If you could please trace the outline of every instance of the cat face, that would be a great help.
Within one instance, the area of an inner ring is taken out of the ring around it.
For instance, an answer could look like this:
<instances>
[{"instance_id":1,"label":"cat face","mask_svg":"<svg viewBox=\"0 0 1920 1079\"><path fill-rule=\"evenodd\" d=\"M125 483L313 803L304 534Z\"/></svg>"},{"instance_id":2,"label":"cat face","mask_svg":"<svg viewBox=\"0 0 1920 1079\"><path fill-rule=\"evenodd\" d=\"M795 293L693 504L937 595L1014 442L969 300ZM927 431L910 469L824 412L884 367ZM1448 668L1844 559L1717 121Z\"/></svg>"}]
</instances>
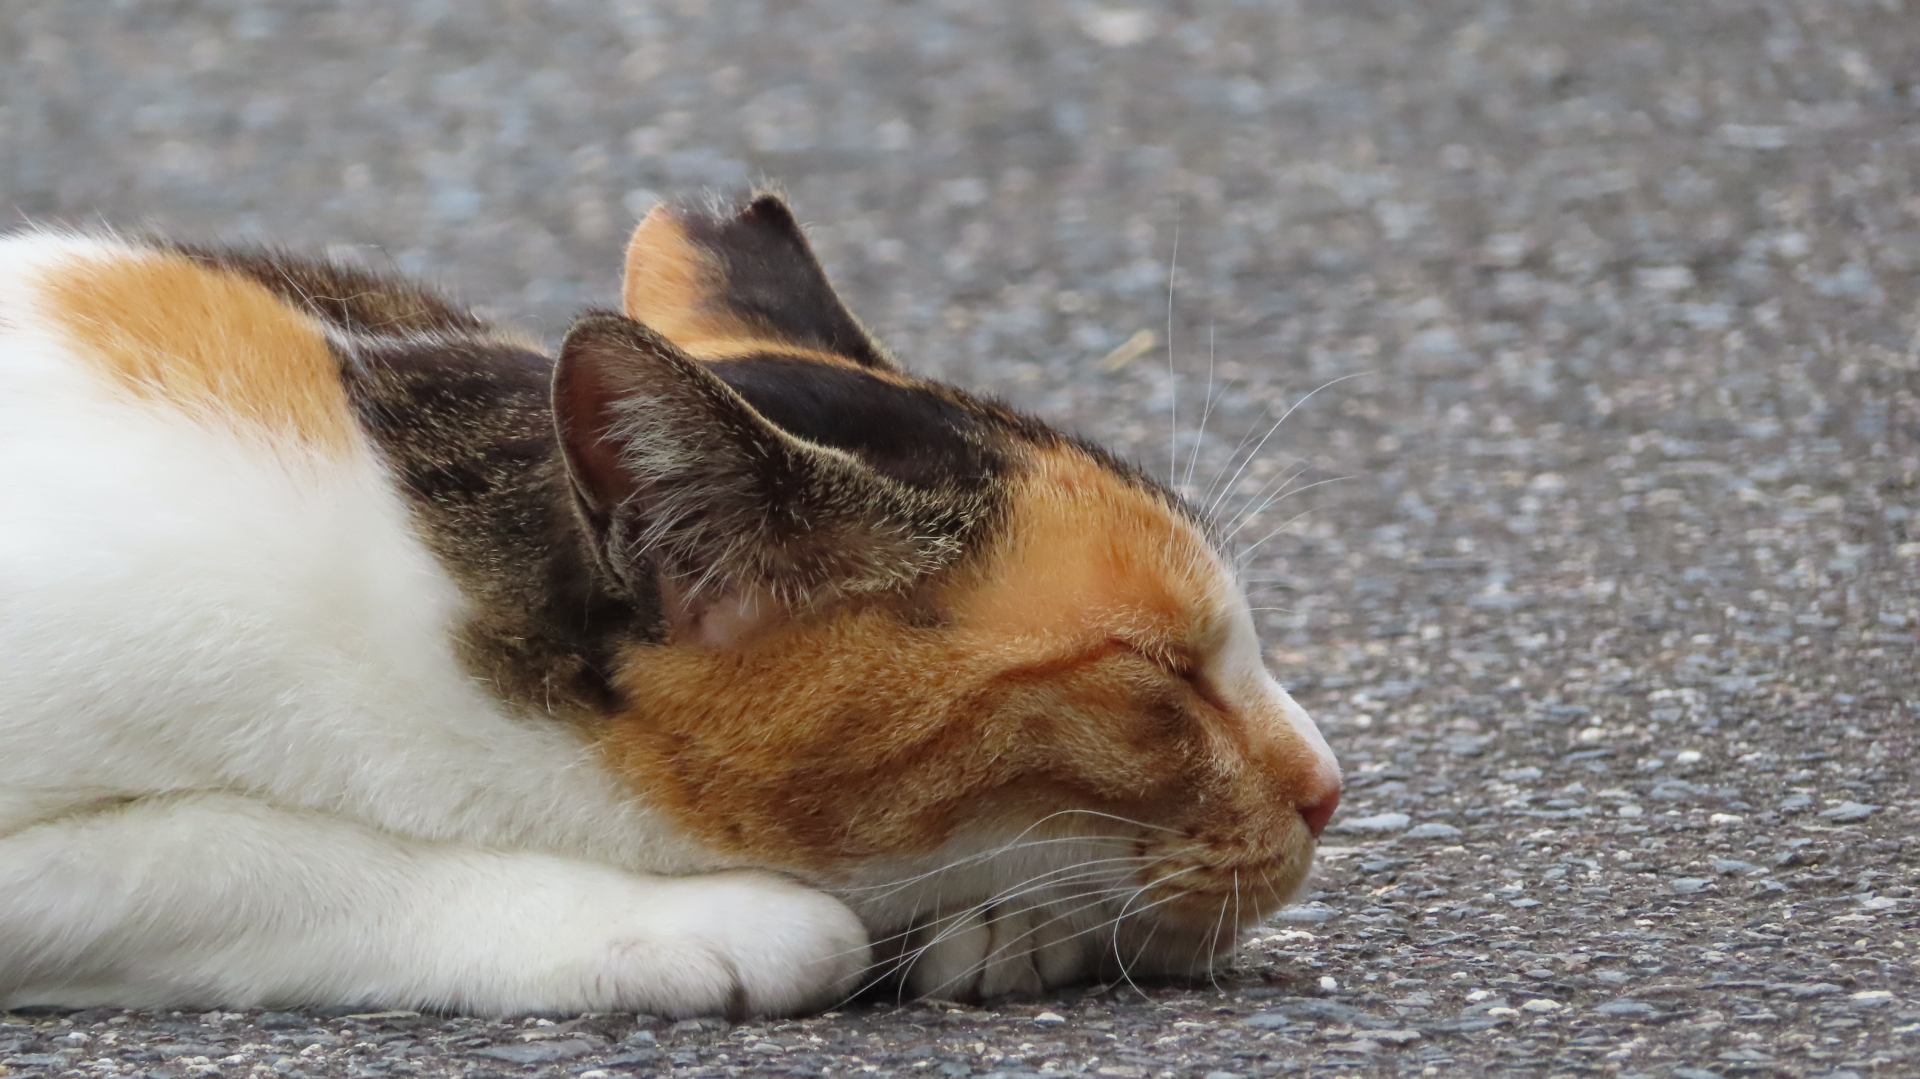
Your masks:
<instances>
[{"instance_id":1,"label":"cat face","mask_svg":"<svg viewBox=\"0 0 1920 1079\"><path fill-rule=\"evenodd\" d=\"M599 729L599 752L646 799L726 858L786 870L839 893L860 911L915 990L953 996L1036 988L1109 969L1161 973L1200 970L1299 886L1339 791L1338 766L1311 722L1266 671L1241 588L1195 514L1136 471L1025 416L905 373L838 302L784 204L765 196L734 216L658 210L640 226L628 255L624 316L590 316L571 332L555 375L554 408L583 520L603 570L635 593L658 592L664 640L626 648L614 679L621 705Z\"/></svg>"}]
</instances>

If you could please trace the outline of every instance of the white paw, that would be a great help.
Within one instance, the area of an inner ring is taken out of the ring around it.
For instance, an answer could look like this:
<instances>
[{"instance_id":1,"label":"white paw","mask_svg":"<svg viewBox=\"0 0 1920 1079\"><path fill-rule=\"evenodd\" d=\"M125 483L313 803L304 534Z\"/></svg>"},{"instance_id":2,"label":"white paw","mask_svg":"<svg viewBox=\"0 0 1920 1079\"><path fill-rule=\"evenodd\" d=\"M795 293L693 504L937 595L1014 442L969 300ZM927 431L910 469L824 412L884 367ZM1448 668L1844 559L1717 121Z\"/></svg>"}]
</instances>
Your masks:
<instances>
[{"instance_id":1,"label":"white paw","mask_svg":"<svg viewBox=\"0 0 1920 1079\"><path fill-rule=\"evenodd\" d=\"M744 871L648 881L644 889L626 898L625 909L594 926L577 922L567 927L568 946L558 949L566 957L543 978L560 1004L520 1010L638 1011L668 1016L725 1015L735 1017L785 1015L831 1005L856 989L871 957L866 932L858 918L839 900L783 877ZM586 916L609 913L605 903L597 901Z\"/></svg>"}]
</instances>

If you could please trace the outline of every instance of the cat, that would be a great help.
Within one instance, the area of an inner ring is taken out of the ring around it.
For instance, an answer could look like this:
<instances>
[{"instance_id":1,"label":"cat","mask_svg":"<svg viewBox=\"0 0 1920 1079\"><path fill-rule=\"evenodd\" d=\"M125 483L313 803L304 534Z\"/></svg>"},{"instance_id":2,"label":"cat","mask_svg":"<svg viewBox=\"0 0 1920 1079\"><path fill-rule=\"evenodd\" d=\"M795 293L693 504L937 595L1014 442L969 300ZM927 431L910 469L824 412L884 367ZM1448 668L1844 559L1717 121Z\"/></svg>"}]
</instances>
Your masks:
<instances>
[{"instance_id":1,"label":"cat","mask_svg":"<svg viewBox=\"0 0 1920 1079\"><path fill-rule=\"evenodd\" d=\"M910 374L844 307L783 200L762 194L734 206L656 208L636 229L626 257L622 312L584 314L554 357L417 286L293 256L41 230L0 244L0 1007L356 1005L501 1014L633 1010L673 1016L787 1014L828 1006L884 975L913 993L959 1000L1030 994L1088 978L1204 973L1301 884L1339 792L1339 767L1313 723L1266 670L1243 593L1200 515L1134 467L1010 408Z\"/></svg>"}]
</instances>

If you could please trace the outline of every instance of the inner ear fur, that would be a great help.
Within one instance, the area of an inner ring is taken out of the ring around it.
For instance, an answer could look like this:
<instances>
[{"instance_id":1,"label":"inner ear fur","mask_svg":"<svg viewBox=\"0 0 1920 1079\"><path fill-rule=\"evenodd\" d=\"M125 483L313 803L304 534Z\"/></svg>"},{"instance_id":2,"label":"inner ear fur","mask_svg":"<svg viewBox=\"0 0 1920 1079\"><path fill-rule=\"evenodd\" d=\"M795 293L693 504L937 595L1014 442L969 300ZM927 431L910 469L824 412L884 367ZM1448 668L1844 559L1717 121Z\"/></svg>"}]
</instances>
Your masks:
<instances>
[{"instance_id":1,"label":"inner ear fur","mask_svg":"<svg viewBox=\"0 0 1920 1079\"><path fill-rule=\"evenodd\" d=\"M618 314L592 314L572 326L556 366L552 391L555 422L583 522L600 565L630 592L657 585L675 634L716 648L746 643L787 617L849 597L900 589L958 556L952 508L935 495L884 477L850 454L801 439L771 423L717 376L660 334Z\"/></svg>"},{"instance_id":2,"label":"inner ear fur","mask_svg":"<svg viewBox=\"0 0 1920 1079\"><path fill-rule=\"evenodd\" d=\"M636 229L626 253L622 302L627 315L653 328L690 355L705 360L736 357L761 352L786 352L886 371L899 371L897 363L860 324L838 297L789 208L778 196L762 193L734 212L718 213L663 206L653 209Z\"/></svg>"}]
</instances>

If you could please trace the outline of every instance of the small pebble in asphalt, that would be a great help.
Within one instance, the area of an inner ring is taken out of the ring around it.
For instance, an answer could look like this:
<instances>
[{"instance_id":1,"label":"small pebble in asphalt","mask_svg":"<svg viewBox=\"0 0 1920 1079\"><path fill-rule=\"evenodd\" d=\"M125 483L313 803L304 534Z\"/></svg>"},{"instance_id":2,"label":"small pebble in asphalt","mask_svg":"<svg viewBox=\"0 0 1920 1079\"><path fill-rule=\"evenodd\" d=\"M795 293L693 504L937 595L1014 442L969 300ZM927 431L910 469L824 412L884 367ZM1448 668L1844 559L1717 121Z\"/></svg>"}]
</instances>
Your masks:
<instances>
[{"instance_id":1,"label":"small pebble in asphalt","mask_svg":"<svg viewBox=\"0 0 1920 1079\"><path fill-rule=\"evenodd\" d=\"M1285 908L1271 917L1270 921L1285 924L1319 924L1333 919L1339 912L1334 908L1324 903L1317 901Z\"/></svg>"},{"instance_id":2,"label":"small pebble in asphalt","mask_svg":"<svg viewBox=\"0 0 1920 1079\"><path fill-rule=\"evenodd\" d=\"M1356 833L1373 833L1396 832L1407 828L1412 821L1406 813L1386 812L1373 815L1349 819L1334 824L1332 830L1339 832Z\"/></svg>"},{"instance_id":3,"label":"small pebble in asphalt","mask_svg":"<svg viewBox=\"0 0 1920 1079\"><path fill-rule=\"evenodd\" d=\"M1655 1007L1645 1002L1624 998L1620 998L1598 1005L1594 1010L1598 1013L1609 1016L1647 1018L1655 1015L1659 1012Z\"/></svg>"}]
</instances>

